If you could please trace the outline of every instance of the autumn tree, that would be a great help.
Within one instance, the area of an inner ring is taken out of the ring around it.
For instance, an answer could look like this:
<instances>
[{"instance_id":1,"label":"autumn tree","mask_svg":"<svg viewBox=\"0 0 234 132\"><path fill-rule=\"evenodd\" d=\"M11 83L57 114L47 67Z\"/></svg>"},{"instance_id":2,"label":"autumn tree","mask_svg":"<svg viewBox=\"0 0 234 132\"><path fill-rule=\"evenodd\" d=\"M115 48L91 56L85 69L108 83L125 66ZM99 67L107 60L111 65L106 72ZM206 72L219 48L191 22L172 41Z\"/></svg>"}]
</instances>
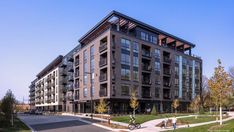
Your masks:
<instances>
[{"instance_id":1,"label":"autumn tree","mask_svg":"<svg viewBox=\"0 0 234 132\"><path fill-rule=\"evenodd\" d=\"M178 108L180 104L179 105L179 100L178 99L174 99L172 103L172 106L175 111L176 114L177 112L177 108Z\"/></svg>"},{"instance_id":2,"label":"autumn tree","mask_svg":"<svg viewBox=\"0 0 234 132\"><path fill-rule=\"evenodd\" d=\"M229 76L227 72L224 71L224 67L221 65L221 61L219 59L218 61L218 65L219 66L215 67L214 75L209 79L208 84L210 88L211 96L211 97L215 103L217 109L219 106L220 120L220 125L222 125L222 109L223 105L227 100L227 99L231 94L232 81Z\"/></svg>"},{"instance_id":3,"label":"autumn tree","mask_svg":"<svg viewBox=\"0 0 234 132\"><path fill-rule=\"evenodd\" d=\"M104 99L102 97L99 101L98 105L95 107L95 109L100 115L101 113L101 117L103 113L107 112L108 108L107 109L107 105Z\"/></svg>"},{"instance_id":4,"label":"autumn tree","mask_svg":"<svg viewBox=\"0 0 234 132\"><path fill-rule=\"evenodd\" d=\"M135 118L135 112L138 107L139 103L137 98L136 95L136 91L132 91L131 93L130 100L130 106L133 110L133 115Z\"/></svg>"},{"instance_id":5,"label":"autumn tree","mask_svg":"<svg viewBox=\"0 0 234 132\"><path fill-rule=\"evenodd\" d=\"M192 112L196 113L195 119L196 118L197 120L197 115L199 111L201 100L200 96L198 94L192 101L190 104L189 108Z\"/></svg>"}]
</instances>

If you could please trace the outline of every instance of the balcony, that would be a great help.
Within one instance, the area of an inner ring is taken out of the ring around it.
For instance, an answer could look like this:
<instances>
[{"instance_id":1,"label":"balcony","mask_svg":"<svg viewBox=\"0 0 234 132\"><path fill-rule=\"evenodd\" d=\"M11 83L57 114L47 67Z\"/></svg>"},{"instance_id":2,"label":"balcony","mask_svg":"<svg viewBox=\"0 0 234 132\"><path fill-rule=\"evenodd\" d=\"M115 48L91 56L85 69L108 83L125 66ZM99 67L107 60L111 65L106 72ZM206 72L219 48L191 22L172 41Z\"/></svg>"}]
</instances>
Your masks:
<instances>
[{"instance_id":1,"label":"balcony","mask_svg":"<svg viewBox=\"0 0 234 132\"><path fill-rule=\"evenodd\" d=\"M100 82L106 81L107 79L107 73L103 73L102 75L102 72L99 78Z\"/></svg>"},{"instance_id":2,"label":"balcony","mask_svg":"<svg viewBox=\"0 0 234 132\"><path fill-rule=\"evenodd\" d=\"M75 100L79 100L79 95L75 95L74 98Z\"/></svg>"},{"instance_id":3,"label":"balcony","mask_svg":"<svg viewBox=\"0 0 234 132\"><path fill-rule=\"evenodd\" d=\"M70 96L67 96L67 99L70 101L74 101L74 99L72 95L68 95Z\"/></svg>"},{"instance_id":4,"label":"balcony","mask_svg":"<svg viewBox=\"0 0 234 132\"><path fill-rule=\"evenodd\" d=\"M79 83L75 83L75 88L79 88L80 87Z\"/></svg>"},{"instance_id":5,"label":"balcony","mask_svg":"<svg viewBox=\"0 0 234 132\"><path fill-rule=\"evenodd\" d=\"M101 89L100 87L99 95L100 97L104 97L107 96L107 88L106 87L102 87Z\"/></svg>"},{"instance_id":6,"label":"balcony","mask_svg":"<svg viewBox=\"0 0 234 132\"><path fill-rule=\"evenodd\" d=\"M142 87L142 98L151 98L151 96L150 87Z\"/></svg>"},{"instance_id":7,"label":"balcony","mask_svg":"<svg viewBox=\"0 0 234 132\"><path fill-rule=\"evenodd\" d=\"M100 54L101 52L107 49L107 43L106 42L101 44L100 43L99 49Z\"/></svg>"},{"instance_id":8,"label":"balcony","mask_svg":"<svg viewBox=\"0 0 234 132\"><path fill-rule=\"evenodd\" d=\"M163 86L167 88L170 88L171 85L170 82L166 82L168 81L164 82Z\"/></svg>"},{"instance_id":9,"label":"balcony","mask_svg":"<svg viewBox=\"0 0 234 132\"><path fill-rule=\"evenodd\" d=\"M72 85L68 85L67 88L68 91L74 91L74 89Z\"/></svg>"},{"instance_id":10,"label":"balcony","mask_svg":"<svg viewBox=\"0 0 234 132\"><path fill-rule=\"evenodd\" d=\"M171 70L163 70L164 75L169 75L170 77L171 73Z\"/></svg>"},{"instance_id":11,"label":"balcony","mask_svg":"<svg viewBox=\"0 0 234 132\"><path fill-rule=\"evenodd\" d=\"M107 65L107 59L105 58L101 58L99 62L99 66L101 67Z\"/></svg>"},{"instance_id":12,"label":"balcony","mask_svg":"<svg viewBox=\"0 0 234 132\"><path fill-rule=\"evenodd\" d=\"M151 85L152 84L150 79L144 79L143 77L142 82L142 84L147 85Z\"/></svg>"},{"instance_id":13,"label":"balcony","mask_svg":"<svg viewBox=\"0 0 234 132\"><path fill-rule=\"evenodd\" d=\"M163 89L163 99L171 99L171 97L170 90L168 89Z\"/></svg>"},{"instance_id":14,"label":"balcony","mask_svg":"<svg viewBox=\"0 0 234 132\"><path fill-rule=\"evenodd\" d=\"M74 71L75 70L71 67L72 68L69 68L68 72L69 72L73 73Z\"/></svg>"},{"instance_id":15,"label":"balcony","mask_svg":"<svg viewBox=\"0 0 234 132\"><path fill-rule=\"evenodd\" d=\"M79 59L77 60L75 60L75 66L79 66Z\"/></svg>"},{"instance_id":16,"label":"balcony","mask_svg":"<svg viewBox=\"0 0 234 132\"><path fill-rule=\"evenodd\" d=\"M142 50L142 57L151 58L151 56L150 51L146 51Z\"/></svg>"},{"instance_id":17,"label":"balcony","mask_svg":"<svg viewBox=\"0 0 234 132\"><path fill-rule=\"evenodd\" d=\"M142 67L142 71L151 71L152 69L153 68L149 65L144 65L143 63Z\"/></svg>"},{"instance_id":18,"label":"balcony","mask_svg":"<svg viewBox=\"0 0 234 132\"><path fill-rule=\"evenodd\" d=\"M168 57L164 57L163 59L163 63L164 62L168 64L169 64L171 63L171 59Z\"/></svg>"},{"instance_id":19,"label":"balcony","mask_svg":"<svg viewBox=\"0 0 234 132\"><path fill-rule=\"evenodd\" d=\"M70 62L74 62L74 61L73 57L69 57L68 60Z\"/></svg>"},{"instance_id":20,"label":"balcony","mask_svg":"<svg viewBox=\"0 0 234 132\"><path fill-rule=\"evenodd\" d=\"M74 82L74 80L73 76L69 76L68 79L69 82Z\"/></svg>"}]
</instances>

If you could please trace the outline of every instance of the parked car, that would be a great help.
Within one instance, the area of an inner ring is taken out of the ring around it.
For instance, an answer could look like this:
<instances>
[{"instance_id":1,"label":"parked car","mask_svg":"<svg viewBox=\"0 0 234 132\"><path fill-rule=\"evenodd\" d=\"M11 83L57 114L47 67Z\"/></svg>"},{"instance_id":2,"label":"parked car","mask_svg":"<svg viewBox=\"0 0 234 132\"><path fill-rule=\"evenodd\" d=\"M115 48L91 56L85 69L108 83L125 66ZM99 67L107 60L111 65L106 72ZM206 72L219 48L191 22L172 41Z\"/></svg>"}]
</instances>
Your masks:
<instances>
[{"instance_id":1,"label":"parked car","mask_svg":"<svg viewBox=\"0 0 234 132\"><path fill-rule=\"evenodd\" d=\"M43 115L43 114L42 110L36 110L35 113L37 115Z\"/></svg>"}]
</instances>

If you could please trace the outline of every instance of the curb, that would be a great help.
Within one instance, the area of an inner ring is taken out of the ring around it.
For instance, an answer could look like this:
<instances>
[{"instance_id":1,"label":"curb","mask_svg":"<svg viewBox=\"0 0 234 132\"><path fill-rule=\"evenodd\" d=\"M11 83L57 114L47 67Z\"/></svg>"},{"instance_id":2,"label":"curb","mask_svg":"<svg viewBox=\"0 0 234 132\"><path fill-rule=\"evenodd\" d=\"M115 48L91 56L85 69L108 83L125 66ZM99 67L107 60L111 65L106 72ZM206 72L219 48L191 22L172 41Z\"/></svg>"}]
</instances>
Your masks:
<instances>
[{"instance_id":1,"label":"curb","mask_svg":"<svg viewBox=\"0 0 234 132\"><path fill-rule=\"evenodd\" d=\"M94 123L81 119L78 120L81 121L85 123L89 124L102 128L112 131L120 131L121 130L128 131L130 130L124 129L113 129L109 127L105 126L95 123Z\"/></svg>"},{"instance_id":2,"label":"curb","mask_svg":"<svg viewBox=\"0 0 234 132\"><path fill-rule=\"evenodd\" d=\"M27 127L31 129L32 132L38 132L36 131L29 125L24 121L18 117L18 119L24 123Z\"/></svg>"}]
</instances>

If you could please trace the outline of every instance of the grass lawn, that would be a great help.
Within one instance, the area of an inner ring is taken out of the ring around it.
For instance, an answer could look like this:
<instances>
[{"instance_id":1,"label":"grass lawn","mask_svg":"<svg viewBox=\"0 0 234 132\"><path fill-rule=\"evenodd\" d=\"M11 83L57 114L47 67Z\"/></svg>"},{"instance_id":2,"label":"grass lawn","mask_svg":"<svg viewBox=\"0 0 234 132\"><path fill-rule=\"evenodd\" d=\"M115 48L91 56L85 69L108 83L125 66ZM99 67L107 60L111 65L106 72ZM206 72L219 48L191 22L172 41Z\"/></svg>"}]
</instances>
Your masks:
<instances>
[{"instance_id":1,"label":"grass lawn","mask_svg":"<svg viewBox=\"0 0 234 132\"><path fill-rule=\"evenodd\" d=\"M144 122L152 120L157 119L168 117L173 117L174 115L174 113L170 113L172 114L166 114L150 115L136 115L136 122L140 123L144 123ZM127 123L129 123L130 118L129 115L125 115L123 116L116 116L112 117L112 120L115 121ZM188 115L190 114L178 113L177 112L176 116L183 116Z\"/></svg>"},{"instance_id":2,"label":"grass lawn","mask_svg":"<svg viewBox=\"0 0 234 132\"><path fill-rule=\"evenodd\" d=\"M198 116L196 120L195 117L189 117L183 118L179 118L178 121L183 122L185 122L191 124L205 122L213 121L217 119L216 118L215 116L205 116L201 115L203 116ZM228 117L223 117L223 119L227 118Z\"/></svg>"},{"instance_id":3,"label":"grass lawn","mask_svg":"<svg viewBox=\"0 0 234 132\"><path fill-rule=\"evenodd\" d=\"M200 126L196 127L186 128L176 129L175 132L207 132L209 130L210 132L214 131L218 132L216 131L223 130L228 130L228 132L234 132L234 120L229 120L231 121L224 122L222 126L221 126L217 123L215 123L207 125Z\"/></svg>"},{"instance_id":4,"label":"grass lawn","mask_svg":"<svg viewBox=\"0 0 234 132\"><path fill-rule=\"evenodd\" d=\"M0 132L17 132L15 131L20 132L31 132L31 130L22 122L17 118L16 118L14 122L14 126L12 127L11 128L10 124L5 124L7 123L3 120L3 116L1 114L0 116Z\"/></svg>"}]
</instances>

